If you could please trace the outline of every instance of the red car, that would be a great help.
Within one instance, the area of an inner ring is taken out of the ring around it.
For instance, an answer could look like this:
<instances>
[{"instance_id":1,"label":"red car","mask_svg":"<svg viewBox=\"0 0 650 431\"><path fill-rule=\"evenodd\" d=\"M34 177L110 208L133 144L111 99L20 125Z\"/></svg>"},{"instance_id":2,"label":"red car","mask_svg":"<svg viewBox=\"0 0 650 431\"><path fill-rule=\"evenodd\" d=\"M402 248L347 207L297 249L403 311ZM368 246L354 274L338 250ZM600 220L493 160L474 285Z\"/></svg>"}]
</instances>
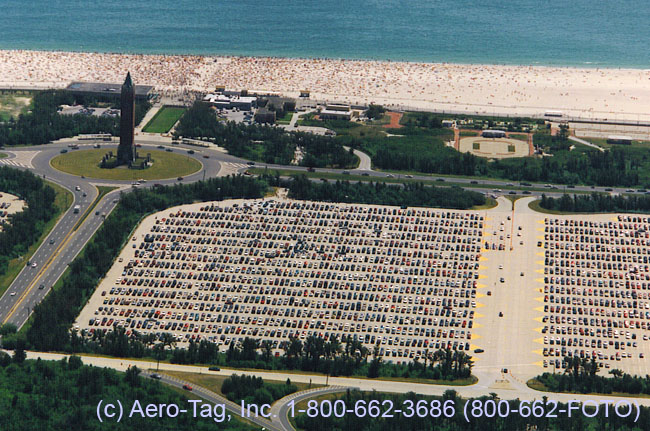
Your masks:
<instances>
[{"instance_id":1,"label":"red car","mask_svg":"<svg viewBox=\"0 0 650 431\"><path fill-rule=\"evenodd\" d=\"M192 391L192 387L186 384L184 384L183 387L183 389L190 391Z\"/></svg>"}]
</instances>

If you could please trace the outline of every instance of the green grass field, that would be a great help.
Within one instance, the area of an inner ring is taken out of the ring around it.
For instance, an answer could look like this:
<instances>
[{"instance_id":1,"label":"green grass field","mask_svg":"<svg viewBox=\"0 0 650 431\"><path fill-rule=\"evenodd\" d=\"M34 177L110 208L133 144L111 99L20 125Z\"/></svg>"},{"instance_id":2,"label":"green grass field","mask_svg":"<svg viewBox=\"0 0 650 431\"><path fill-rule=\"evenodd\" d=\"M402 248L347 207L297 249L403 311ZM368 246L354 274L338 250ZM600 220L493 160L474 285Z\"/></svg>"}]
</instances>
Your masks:
<instances>
[{"instance_id":1,"label":"green grass field","mask_svg":"<svg viewBox=\"0 0 650 431\"><path fill-rule=\"evenodd\" d=\"M8 155L4 153L0 153L0 159L8 157Z\"/></svg>"},{"instance_id":2,"label":"green grass field","mask_svg":"<svg viewBox=\"0 0 650 431\"><path fill-rule=\"evenodd\" d=\"M65 189L53 183L46 181L47 184L55 190L56 196L54 201L55 213L54 217L46 224L42 234L38 241L30 247L22 257L13 259L9 262L7 271L4 275L0 277L0 295L4 294L15 278L42 243L61 217L73 202L73 195Z\"/></svg>"},{"instance_id":3,"label":"green grass field","mask_svg":"<svg viewBox=\"0 0 650 431\"><path fill-rule=\"evenodd\" d=\"M278 124L282 124L286 125L290 124L293 114L293 112L286 112L284 116L276 119L276 123Z\"/></svg>"},{"instance_id":4,"label":"green grass field","mask_svg":"<svg viewBox=\"0 0 650 431\"><path fill-rule=\"evenodd\" d=\"M510 134L509 137L510 139L514 139L523 141L527 142L528 140L528 135L524 134Z\"/></svg>"},{"instance_id":5,"label":"green grass field","mask_svg":"<svg viewBox=\"0 0 650 431\"><path fill-rule=\"evenodd\" d=\"M103 169L99 167L102 156L108 152L104 149L91 149L89 150L78 150L59 155L52 159L50 163L53 168L70 174L92 178L119 180L130 180L134 181L140 179L151 180L172 178L189 175L198 171L202 168L202 164L192 157L185 155L156 150L143 152L143 155L150 152L153 160L153 166L147 169L141 170L122 167L111 169Z\"/></svg>"},{"instance_id":6,"label":"green grass field","mask_svg":"<svg viewBox=\"0 0 650 431\"><path fill-rule=\"evenodd\" d=\"M185 109L176 107L163 106L143 128L143 132L150 133L167 133L181 117L185 111Z\"/></svg>"}]
</instances>

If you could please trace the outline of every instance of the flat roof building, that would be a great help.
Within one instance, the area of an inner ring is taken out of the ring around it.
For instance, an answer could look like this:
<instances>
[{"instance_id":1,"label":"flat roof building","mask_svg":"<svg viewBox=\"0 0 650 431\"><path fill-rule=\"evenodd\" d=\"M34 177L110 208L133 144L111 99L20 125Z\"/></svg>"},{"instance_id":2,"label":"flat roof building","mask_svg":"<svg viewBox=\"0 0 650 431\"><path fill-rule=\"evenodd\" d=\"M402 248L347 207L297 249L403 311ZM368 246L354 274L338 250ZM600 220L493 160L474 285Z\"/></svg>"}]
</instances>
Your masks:
<instances>
[{"instance_id":1,"label":"flat roof building","mask_svg":"<svg viewBox=\"0 0 650 431\"><path fill-rule=\"evenodd\" d=\"M614 144L631 145L633 140L629 137L617 135L611 135L607 137L607 143L610 144Z\"/></svg>"},{"instance_id":2,"label":"flat roof building","mask_svg":"<svg viewBox=\"0 0 650 431\"><path fill-rule=\"evenodd\" d=\"M221 109L229 109L236 108L249 111L256 106L256 97L246 96L241 96L221 94L207 94L203 99L203 101L209 103L214 106Z\"/></svg>"},{"instance_id":3,"label":"flat roof building","mask_svg":"<svg viewBox=\"0 0 650 431\"><path fill-rule=\"evenodd\" d=\"M319 118L325 120L350 120L352 116L352 111L350 105L338 104L328 104L320 111Z\"/></svg>"},{"instance_id":4,"label":"flat roof building","mask_svg":"<svg viewBox=\"0 0 650 431\"><path fill-rule=\"evenodd\" d=\"M67 86L65 90L74 94L86 96L119 97L121 93L121 88L122 84L85 82L73 82ZM144 100L151 98L153 95L154 86L144 85L135 85L135 99Z\"/></svg>"},{"instance_id":5,"label":"flat roof building","mask_svg":"<svg viewBox=\"0 0 650 431\"><path fill-rule=\"evenodd\" d=\"M486 130L482 131L481 136L487 138L502 138L506 137L506 132L501 130Z\"/></svg>"},{"instance_id":6,"label":"flat roof building","mask_svg":"<svg viewBox=\"0 0 650 431\"><path fill-rule=\"evenodd\" d=\"M263 124L274 124L276 120L276 111L271 111L266 108L259 108L255 114L254 118L256 123Z\"/></svg>"}]
</instances>

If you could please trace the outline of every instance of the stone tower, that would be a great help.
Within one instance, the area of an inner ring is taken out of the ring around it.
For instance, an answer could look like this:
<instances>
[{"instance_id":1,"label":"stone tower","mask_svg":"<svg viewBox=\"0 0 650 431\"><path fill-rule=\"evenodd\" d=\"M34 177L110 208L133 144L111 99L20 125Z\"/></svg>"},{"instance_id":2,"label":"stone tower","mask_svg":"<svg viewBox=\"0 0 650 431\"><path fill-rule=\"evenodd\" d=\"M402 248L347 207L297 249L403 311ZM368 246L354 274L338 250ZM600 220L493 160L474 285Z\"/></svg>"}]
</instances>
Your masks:
<instances>
[{"instance_id":1,"label":"stone tower","mask_svg":"<svg viewBox=\"0 0 650 431\"><path fill-rule=\"evenodd\" d=\"M130 73L128 73L124 82L121 88L121 106L120 129L120 143L118 148L117 157L119 164L128 164L135 161L136 155L134 140L135 114L135 89L131 79Z\"/></svg>"}]
</instances>

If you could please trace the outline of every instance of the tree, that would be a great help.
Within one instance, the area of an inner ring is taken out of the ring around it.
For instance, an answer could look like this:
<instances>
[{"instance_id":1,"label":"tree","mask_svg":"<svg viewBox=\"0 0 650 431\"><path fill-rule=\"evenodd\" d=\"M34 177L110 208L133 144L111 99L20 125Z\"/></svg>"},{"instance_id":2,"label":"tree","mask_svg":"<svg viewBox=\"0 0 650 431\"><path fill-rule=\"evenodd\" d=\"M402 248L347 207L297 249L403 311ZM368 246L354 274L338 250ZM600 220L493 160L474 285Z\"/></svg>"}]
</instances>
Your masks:
<instances>
[{"instance_id":1,"label":"tree","mask_svg":"<svg viewBox=\"0 0 650 431\"><path fill-rule=\"evenodd\" d=\"M370 119L377 119L381 118L386 111L384 107L380 105L370 104L367 110L366 111L366 116Z\"/></svg>"},{"instance_id":2,"label":"tree","mask_svg":"<svg viewBox=\"0 0 650 431\"><path fill-rule=\"evenodd\" d=\"M68 365L69 369L74 370L81 368L83 365L82 359L78 356L77 355L73 355L68 358Z\"/></svg>"},{"instance_id":3,"label":"tree","mask_svg":"<svg viewBox=\"0 0 650 431\"><path fill-rule=\"evenodd\" d=\"M262 355L263 359L267 362L271 361L272 357L272 355L273 343L269 340L266 339L262 341L261 346L263 352Z\"/></svg>"},{"instance_id":4,"label":"tree","mask_svg":"<svg viewBox=\"0 0 650 431\"><path fill-rule=\"evenodd\" d=\"M379 371L381 367L382 359L380 352L379 344L376 344L373 349L373 358L370 364L368 371L368 378L374 378L379 377Z\"/></svg>"},{"instance_id":5,"label":"tree","mask_svg":"<svg viewBox=\"0 0 650 431\"><path fill-rule=\"evenodd\" d=\"M160 361L166 357L165 351L165 347L163 343L159 343L154 345L153 349L154 357L157 361L157 366L156 370L158 371L159 369L159 365Z\"/></svg>"},{"instance_id":6,"label":"tree","mask_svg":"<svg viewBox=\"0 0 650 431\"><path fill-rule=\"evenodd\" d=\"M127 370L125 374L125 380L131 387L135 387L139 386L140 381L139 379L139 375L141 371L138 367L134 366L130 366Z\"/></svg>"},{"instance_id":7,"label":"tree","mask_svg":"<svg viewBox=\"0 0 650 431\"><path fill-rule=\"evenodd\" d=\"M11 323L5 323L0 326L0 335L4 336L7 335L16 333L17 329L15 325Z\"/></svg>"},{"instance_id":8,"label":"tree","mask_svg":"<svg viewBox=\"0 0 650 431\"><path fill-rule=\"evenodd\" d=\"M21 347L17 347L14 351L13 362L18 364L22 364L24 362L26 358L26 354L25 350Z\"/></svg>"},{"instance_id":9,"label":"tree","mask_svg":"<svg viewBox=\"0 0 650 431\"><path fill-rule=\"evenodd\" d=\"M241 342L241 360L247 360L251 361L256 359L257 355L257 350L259 347L259 340L247 337Z\"/></svg>"}]
</instances>

